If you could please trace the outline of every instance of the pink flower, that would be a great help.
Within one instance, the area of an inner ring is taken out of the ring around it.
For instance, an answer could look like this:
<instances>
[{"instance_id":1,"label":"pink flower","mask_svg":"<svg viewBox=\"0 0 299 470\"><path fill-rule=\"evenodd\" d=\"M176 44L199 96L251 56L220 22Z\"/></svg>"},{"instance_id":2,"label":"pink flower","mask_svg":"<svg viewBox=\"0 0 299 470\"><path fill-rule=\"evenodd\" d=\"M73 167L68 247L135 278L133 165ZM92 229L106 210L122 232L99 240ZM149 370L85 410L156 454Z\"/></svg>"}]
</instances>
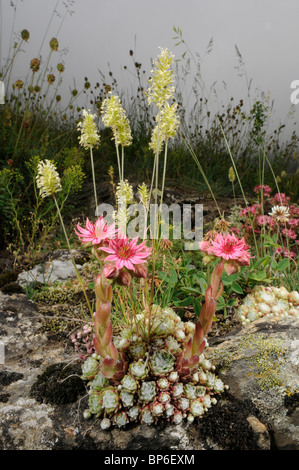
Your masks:
<instances>
[{"instance_id":1,"label":"pink flower","mask_svg":"<svg viewBox=\"0 0 299 470\"><path fill-rule=\"evenodd\" d=\"M258 224L261 225L267 225L265 224L269 223L269 221L270 217L267 215L263 215L259 216L257 220L258 220Z\"/></svg>"},{"instance_id":2,"label":"pink flower","mask_svg":"<svg viewBox=\"0 0 299 470\"><path fill-rule=\"evenodd\" d=\"M107 262L103 267L103 273L106 278L111 279L115 279L118 277L119 273L119 272L114 263L110 262Z\"/></svg>"},{"instance_id":3,"label":"pink flower","mask_svg":"<svg viewBox=\"0 0 299 470\"><path fill-rule=\"evenodd\" d=\"M241 230L239 228L235 227L230 227L229 229L231 233L235 233L235 234L239 235L241 234Z\"/></svg>"},{"instance_id":4,"label":"pink flower","mask_svg":"<svg viewBox=\"0 0 299 470\"><path fill-rule=\"evenodd\" d=\"M275 253L279 255L283 253L283 248L280 246L276 248Z\"/></svg>"},{"instance_id":5,"label":"pink flower","mask_svg":"<svg viewBox=\"0 0 299 470\"><path fill-rule=\"evenodd\" d=\"M299 225L299 219L293 218L292 218L288 220L288 224L294 228L294 227L298 227Z\"/></svg>"},{"instance_id":6,"label":"pink flower","mask_svg":"<svg viewBox=\"0 0 299 470\"><path fill-rule=\"evenodd\" d=\"M220 257L226 260L236 260L242 264L249 264L251 257L249 253L249 248L244 239L239 240L234 234L230 235L228 234L224 235L220 234L216 234L215 240L211 240L211 244L213 247L213 252L215 256Z\"/></svg>"},{"instance_id":7,"label":"pink flower","mask_svg":"<svg viewBox=\"0 0 299 470\"><path fill-rule=\"evenodd\" d=\"M199 242L199 246L200 250L204 252L210 256L214 256L214 253L213 248L210 243L210 242L205 240L201 242Z\"/></svg>"},{"instance_id":8,"label":"pink flower","mask_svg":"<svg viewBox=\"0 0 299 470\"><path fill-rule=\"evenodd\" d=\"M293 217L299 216L299 207L292 205L289 206L290 215Z\"/></svg>"},{"instance_id":9,"label":"pink flower","mask_svg":"<svg viewBox=\"0 0 299 470\"><path fill-rule=\"evenodd\" d=\"M115 236L116 232L114 223L110 226L104 223L103 216L100 216L94 225L87 217L86 228L82 228L78 223L77 226L78 231L75 230L76 235L77 235L82 243L91 243L94 245L98 245L109 238Z\"/></svg>"},{"instance_id":10,"label":"pink flower","mask_svg":"<svg viewBox=\"0 0 299 470\"><path fill-rule=\"evenodd\" d=\"M199 244L200 249L209 255L222 258L225 262L224 267L228 275L238 271L241 266L249 265L251 257L249 252L249 248L246 243L244 237L240 240L233 234L223 234L217 233L213 241L212 238L209 242L205 241Z\"/></svg>"},{"instance_id":11,"label":"pink flower","mask_svg":"<svg viewBox=\"0 0 299 470\"><path fill-rule=\"evenodd\" d=\"M137 246L138 236L130 241L125 235L120 234L114 238L116 239L110 239L108 247L101 247L100 249L105 252L109 254L104 261L108 261L115 262L116 269L121 269L124 267L128 269L133 271L135 270L134 265L142 264L151 253L152 249L146 246L144 241Z\"/></svg>"},{"instance_id":12,"label":"pink flower","mask_svg":"<svg viewBox=\"0 0 299 470\"><path fill-rule=\"evenodd\" d=\"M239 212L240 217L245 216L247 216L248 212L247 208L243 208L242 210L241 208L240 214Z\"/></svg>"},{"instance_id":13,"label":"pink flower","mask_svg":"<svg viewBox=\"0 0 299 470\"><path fill-rule=\"evenodd\" d=\"M290 259L296 256L296 253L292 252L294 251L289 250L285 250L284 253L285 257Z\"/></svg>"},{"instance_id":14,"label":"pink flower","mask_svg":"<svg viewBox=\"0 0 299 470\"><path fill-rule=\"evenodd\" d=\"M296 239L297 237L296 233L293 230L289 229L282 229L282 232L287 238Z\"/></svg>"},{"instance_id":15,"label":"pink flower","mask_svg":"<svg viewBox=\"0 0 299 470\"><path fill-rule=\"evenodd\" d=\"M251 205L253 206L248 207L248 212L254 215L256 215L260 212L261 206L261 204L256 204L258 203Z\"/></svg>"},{"instance_id":16,"label":"pink flower","mask_svg":"<svg viewBox=\"0 0 299 470\"><path fill-rule=\"evenodd\" d=\"M274 197L270 200L271 204L276 204L283 205L287 206L290 199L290 197L288 197L283 193L276 193Z\"/></svg>"},{"instance_id":17,"label":"pink flower","mask_svg":"<svg viewBox=\"0 0 299 470\"><path fill-rule=\"evenodd\" d=\"M274 218L270 216L269 215L268 224L270 228L272 227L275 227L276 223Z\"/></svg>"},{"instance_id":18,"label":"pink flower","mask_svg":"<svg viewBox=\"0 0 299 470\"><path fill-rule=\"evenodd\" d=\"M264 196L269 196L272 191L272 190L269 186L265 185L259 185L254 188L254 192L258 193L259 192L264 191Z\"/></svg>"}]
</instances>

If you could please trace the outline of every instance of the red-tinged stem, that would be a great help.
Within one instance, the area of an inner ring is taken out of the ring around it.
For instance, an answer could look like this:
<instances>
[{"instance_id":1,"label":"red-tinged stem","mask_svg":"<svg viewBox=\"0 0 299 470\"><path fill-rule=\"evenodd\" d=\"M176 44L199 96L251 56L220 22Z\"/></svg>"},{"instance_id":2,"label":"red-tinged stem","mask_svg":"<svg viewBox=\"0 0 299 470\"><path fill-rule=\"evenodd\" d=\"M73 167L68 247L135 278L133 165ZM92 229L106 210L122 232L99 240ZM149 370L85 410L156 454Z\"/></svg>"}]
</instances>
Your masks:
<instances>
[{"instance_id":1,"label":"red-tinged stem","mask_svg":"<svg viewBox=\"0 0 299 470\"><path fill-rule=\"evenodd\" d=\"M199 320L198 320L192 340L192 355L197 355L202 353L204 348L204 340L212 326L213 318L216 312L217 304L216 302L219 298L223 291L223 285L221 279L223 273L224 267L224 260L221 260L219 264L215 266L212 273L211 278L210 284L206 290L205 297L205 302L202 308Z\"/></svg>"}]
</instances>

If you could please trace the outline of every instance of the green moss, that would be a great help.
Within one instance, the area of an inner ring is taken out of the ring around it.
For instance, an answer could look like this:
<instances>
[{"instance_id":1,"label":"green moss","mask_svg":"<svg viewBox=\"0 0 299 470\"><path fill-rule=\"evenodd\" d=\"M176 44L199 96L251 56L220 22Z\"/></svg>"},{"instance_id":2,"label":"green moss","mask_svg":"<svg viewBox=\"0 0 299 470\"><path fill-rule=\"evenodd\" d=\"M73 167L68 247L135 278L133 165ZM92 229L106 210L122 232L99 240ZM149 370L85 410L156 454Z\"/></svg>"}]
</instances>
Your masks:
<instances>
[{"instance_id":1,"label":"green moss","mask_svg":"<svg viewBox=\"0 0 299 470\"><path fill-rule=\"evenodd\" d=\"M253 353L250 357L246 358L251 363L249 368L250 370L249 374L252 374L257 382L261 390L267 390L276 387L284 386L283 379L280 374L281 363L284 362L286 350L282 345L282 340L276 339L272 339L262 333L257 335L250 335L242 340L240 343L242 349L245 349L248 353L252 349Z\"/></svg>"},{"instance_id":2,"label":"green moss","mask_svg":"<svg viewBox=\"0 0 299 470\"><path fill-rule=\"evenodd\" d=\"M64 303L68 302L72 299L73 293L74 292L70 289L71 290L65 290L61 288L50 287L50 288L41 292L36 293L34 297L36 302L37 301L42 302L52 305L59 303Z\"/></svg>"},{"instance_id":3,"label":"green moss","mask_svg":"<svg viewBox=\"0 0 299 470\"><path fill-rule=\"evenodd\" d=\"M249 362L249 375L253 377L261 390L268 390L274 387L282 387L285 385L281 374L281 366L285 361L286 347L284 349L282 340L270 338L264 334L251 334L238 339L238 347L233 350L229 350L221 351L221 349L216 350L212 355L211 360L216 360L222 369L229 369L235 361L241 360L245 360Z\"/></svg>"},{"instance_id":4,"label":"green moss","mask_svg":"<svg viewBox=\"0 0 299 470\"><path fill-rule=\"evenodd\" d=\"M61 333L65 331L69 326L69 322L67 322L60 318L52 318L45 320L43 326L43 330L48 332L55 333Z\"/></svg>"}]
</instances>

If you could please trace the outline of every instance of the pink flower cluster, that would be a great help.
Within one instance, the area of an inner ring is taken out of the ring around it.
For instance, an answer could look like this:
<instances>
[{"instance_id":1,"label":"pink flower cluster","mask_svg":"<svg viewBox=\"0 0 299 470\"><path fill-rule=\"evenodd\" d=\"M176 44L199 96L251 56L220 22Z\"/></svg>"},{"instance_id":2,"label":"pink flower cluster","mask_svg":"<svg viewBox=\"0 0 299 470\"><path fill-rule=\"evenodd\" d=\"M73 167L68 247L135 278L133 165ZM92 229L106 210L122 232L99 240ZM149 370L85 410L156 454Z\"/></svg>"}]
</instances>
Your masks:
<instances>
[{"instance_id":1,"label":"pink flower cluster","mask_svg":"<svg viewBox=\"0 0 299 470\"><path fill-rule=\"evenodd\" d=\"M79 223L77 226L77 230L75 230L76 235L77 235L82 243L87 244L91 243L93 245L101 245L105 241L110 238L115 236L116 232L115 228L115 224L108 226L104 221L103 216L100 216L94 225L87 217L86 224L86 228L82 228Z\"/></svg>"},{"instance_id":2,"label":"pink flower cluster","mask_svg":"<svg viewBox=\"0 0 299 470\"><path fill-rule=\"evenodd\" d=\"M255 187L254 190L255 193L259 193L263 194L263 197L269 197L272 191L272 190L269 186L265 185L259 185Z\"/></svg>"},{"instance_id":3,"label":"pink flower cluster","mask_svg":"<svg viewBox=\"0 0 299 470\"><path fill-rule=\"evenodd\" d=\"M276 193L273 198L270 199L270 203L273 205L282 205L287 206L289 205L290 197L287 196L283 193Z\"/></svg>"},{"instance_id":4,"label":"pink flower cluster","mask_svg":"<svg viewBox=\"0 0 299 470\"><path fill-rule=\"evenodd\" d=\"M246 243L244 238L239 239L233 234L228 234L216 233L214 237L209 240L205 240L199 243L199 248L205 253L209 256L221 258L225 261L225 269L228 275L238 271L241 266L249 265L250 263L251 256L249 251L249 247Z\"/></svg>"},{"instance_id":5,"label":"pink flower cluster","mask_svg":"<svg viewBox=\"0 0 299 470\"><path fill-rule=\"evenodd\" d=\"M253 229L255 234L260 235L265 229L270 236L277 232L277 222L268 209L265 208L270 206L270 208L284 206L288 211L289 216L281 228L282 244L283 246L276 248L276 254L291 258L295 258L298 244L299 212L299 207L290 204L290 198L283 193L276 193L272 198L270 195L272 191L270 187L266 185L261 185L254 188L254 192L258 194L263 194L264 199L245 208L240 211L240 216L245 219L243 227L246 239L250 239Z\"/></svg>"},{"instance_id":6,"label":"pink flower cluster","mask_svg":"<svg viewBox=\"0 0 299 470\"><path fill-rule=\"evenodd\" d=\"M109 241L109 246L99 248L103 251L109 254L106 258L106 261L110 261L115 263L115 267L118 269L125 267L130 270L134 271L134 265L138 265L144 263L146 259L151 253L151 248L147 247L144 242L137 244L139 238L137 237L131 240L125 236L121 235L122 236L117 236Z\"/></svg>"},{"instance_id":7,"label":"pink flower cluster","mask_svg":"<svg viewBox=\"0 0 299 470\"><path fill-rule=\"evenodd\" d=\"M139 277L146 277L147 273L146 264L146 259L150 256L152 249L146 246L145 242L138 244L138 237L131 239L122 234L115 228L115 224L108 226L104 221L102 215L94 224L87 219L85 229L78 224L75 231L81 242L85 244L91 244L95 249L95 254L99 259L99 250L109 254L104 257L105 264L103 270L104 276L110 279L117 279L122 285L129 285L130 281L130 276L124 270L124 268L133 272L134 276Z\"/></svg>"},{"instance_id":8,"label":"pink flower cluster","mask_svg":"<svg viewBox=\"0 0 299 470\"><path fill-rule=\"evenodd\" d=\"M75 334L71 334L70 338L73 344L75 349L77 352L80 359L84 360L92 354L94 353L92 326L87 324L86 325L85 324L81 330L80 330Z\"/></svg>"}]
</instances>

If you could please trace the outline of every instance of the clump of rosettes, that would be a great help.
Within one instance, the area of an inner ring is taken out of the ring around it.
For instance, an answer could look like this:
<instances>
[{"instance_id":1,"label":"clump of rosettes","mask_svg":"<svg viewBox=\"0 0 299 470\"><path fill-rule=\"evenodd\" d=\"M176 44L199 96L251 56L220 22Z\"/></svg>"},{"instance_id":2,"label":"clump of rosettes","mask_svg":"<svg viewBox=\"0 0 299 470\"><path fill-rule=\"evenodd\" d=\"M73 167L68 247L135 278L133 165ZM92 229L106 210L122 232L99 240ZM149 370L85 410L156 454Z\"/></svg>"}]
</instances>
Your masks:
<instances>
[{"instance_id":1,"label":"clump of rosettes","mask_svg":"<svg viewBox=\"0 0 299 470\"><path fill-rule=\"evenodd\" d=\"M247 295L242 304L238 310L238 315L242 324L244 325L267 315L276 316L290 316L299 318L299 295L298 291L288 292L286 288L282 286L281 287L267 286L255 286L251 293Z\"/></svg>"},{"instance_id":2,"label":"clump of rosettes","mask_svg":"<svg viewBox=\"0 0 299 470\"><path fill-rule=\"evenodd\" d=\"M184 349L194 332L195 325L190 322L182 322L180 317L170 308L161 308L153 305L152 313L144 312L138 315L134 327L124 328L119 335L113 339L115 347L125 353L128 361L128 368L126 373L120 381L109 380L103 376L100 368L101 360L100 356L94 353L83 363L82 372L82 378L88 382L89 396L88 408L84 413L85 418L89 418L93 415L101 419L101 429L106 430L113 426L121 428L132 422L138 422L150 425L163 421L167 421L174 424L181 424L184 419L190 423L199 418L217 401L215 397L224 391L226 387L221 380L215 376L212 364L201 354L195 371L186 382L180 375L177 369L177 362L179 355Z\"/></svg>"}]
</instances>

